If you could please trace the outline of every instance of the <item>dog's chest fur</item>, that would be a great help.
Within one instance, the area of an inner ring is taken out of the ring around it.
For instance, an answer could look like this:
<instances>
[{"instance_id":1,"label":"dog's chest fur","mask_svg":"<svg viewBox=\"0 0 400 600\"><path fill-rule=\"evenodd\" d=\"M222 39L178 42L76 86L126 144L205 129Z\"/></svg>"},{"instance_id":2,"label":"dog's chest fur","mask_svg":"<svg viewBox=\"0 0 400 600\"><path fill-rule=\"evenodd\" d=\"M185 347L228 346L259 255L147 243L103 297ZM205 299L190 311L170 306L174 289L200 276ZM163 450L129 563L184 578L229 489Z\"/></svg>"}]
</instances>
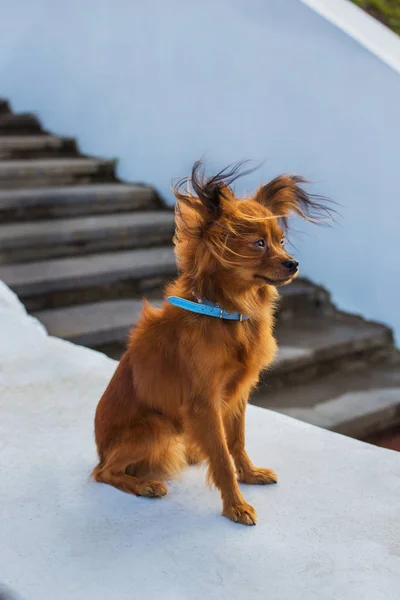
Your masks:
<instances>
[{"instance_id":1,"label":"dog's chest fur","mask_svg":"<svg viewBox=\"0 0 400 600\"><path fill-rule=\"evenodd\" d=\"M268 316L262 319L250 321L236 325L231 331L231 339L226 339L225 343L230 344L229 358L227 367L222 376L222 394L226 402L234 401L239 398L242 394L246 395L253 386L257 383L260 371L267 367L273 360L277 346L272 332L273 324L272 317Z\"/></svg>"}]
</instances>

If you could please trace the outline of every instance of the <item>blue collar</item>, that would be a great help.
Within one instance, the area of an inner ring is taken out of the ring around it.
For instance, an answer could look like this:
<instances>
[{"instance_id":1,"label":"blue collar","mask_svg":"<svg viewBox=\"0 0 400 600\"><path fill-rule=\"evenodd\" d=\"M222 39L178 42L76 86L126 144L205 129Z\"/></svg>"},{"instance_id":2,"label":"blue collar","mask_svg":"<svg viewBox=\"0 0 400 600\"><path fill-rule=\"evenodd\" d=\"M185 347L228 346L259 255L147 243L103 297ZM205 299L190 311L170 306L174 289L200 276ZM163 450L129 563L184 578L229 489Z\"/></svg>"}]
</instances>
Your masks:
<instances>
[{"instance_id":1,"label":"blue collar","mask_svg":"<svg viewBox=\"0 0 400 600\"><path fill-rule=\"evenodd\" d=\"M221 319L239 321L246 321L249 317L241 314L237 311L233 312L229 312L223 309L217 304L204 299L197 299L197 302L190 301L186 299L175 296L169 296L167 299L170 304L195 313L206 315Z\"/></svg>"}]
</instances>

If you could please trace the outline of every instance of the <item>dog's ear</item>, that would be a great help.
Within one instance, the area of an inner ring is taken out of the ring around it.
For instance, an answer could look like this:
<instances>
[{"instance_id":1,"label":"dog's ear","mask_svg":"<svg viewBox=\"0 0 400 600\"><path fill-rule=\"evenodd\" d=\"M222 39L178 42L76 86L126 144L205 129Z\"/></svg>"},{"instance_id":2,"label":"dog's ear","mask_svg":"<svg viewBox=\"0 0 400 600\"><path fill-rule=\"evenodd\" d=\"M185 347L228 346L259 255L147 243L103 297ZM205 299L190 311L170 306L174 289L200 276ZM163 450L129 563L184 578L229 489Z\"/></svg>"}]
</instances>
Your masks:
<instances>
[{"instance_id":1,"label":"dog's ear","mask_svg":"<svg viewBox=\"0 0 400 600\"><path fill-rule=\"evenodd\" d=\"M221 177L221 173L209 178L206 177L204 172L201 167L201 162L197 161L192 168L191 179L191 185L199 201L203 215L208 222L217 220L221 217L223 210L223 198L228 195L229 186L225 185Z\"/></svg>"},{"instance_id":2,"label":"dog's ear","mask_svg":"<svg viewBox=\"0 0 400 600\"><path fill-rule=\"evenodd\" d=\"M332 218L333 210L327 205L330 201L323 197L309 194L299 185L309 183L306 179L296 175L282 175L277 177L265 185L259 188L254 198L258 202L263 205L271 211L273 215L280 219L285 227L287 227L287 217L291 214L296 214L309 221L317 223L325 223Z\"/></svg>"},{"instance_id":3,"label":"dog's ear","mask_svg":"<svg viewBox=\"0 0 400 600\"><path fill-rule=\"evenodd\" d=\"M190 177L179 181L173 187L173 191L178 202L179 210L187 208L194 210L204 223L208 224L219 219L223 211L223 204L224 200L229 200L233 195L232 191L229 186L229 181L235 176L236 171L223 170L212 177L207 178L203 170L201 161L197 161L194 165ZM183 187L186 183L186 189L184 192Z\"/></svg>"}]
</instances>

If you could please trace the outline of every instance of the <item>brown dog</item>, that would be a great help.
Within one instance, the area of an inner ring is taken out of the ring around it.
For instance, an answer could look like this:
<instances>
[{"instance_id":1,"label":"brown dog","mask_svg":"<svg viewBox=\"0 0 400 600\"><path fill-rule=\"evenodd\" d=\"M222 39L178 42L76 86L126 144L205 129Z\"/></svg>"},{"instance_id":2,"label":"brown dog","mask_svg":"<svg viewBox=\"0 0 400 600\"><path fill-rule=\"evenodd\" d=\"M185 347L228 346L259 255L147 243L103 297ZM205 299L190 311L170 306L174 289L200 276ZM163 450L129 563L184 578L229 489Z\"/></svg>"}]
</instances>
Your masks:
<instances>
[{"instance_id":1,"label":"brown dog","mask_svg":"<svg viewBox=\"0 0 400 600\"><path fill-rule=\"evenodd\" d=\"M275 484L278 478L272 469L254 467L245 450L245 410L250 391L257 383L260 371L272 363L277 347L273 335L274 313L278 294L275 287L291 282L298 272L298 263L285 251L283 227L289 214L296 213L311 221L320 211L329 214L329 210L298 186L305 181L297 176L280 176L258 190L252 198L237 200L229 186L238 176L238 166L208 179L202 174L200 163L195 163L187 192L181 191L183 181L175 189L177 201L175 246L180 275L168 288L167 294L197 303L205 299L207 305L214 303L220 316L237 312L237 321L200 314L171 304L166 300L161 309L152 308L146 301L136 329L132 330L129 343L112 379L98 405L95 420L95 434L100 464L92 471L95 479L132 494L153 497L165 496L167 488L163 482L185 466L207 459L209 480L222 491L223 515L237 522L253 526L256 521L256 511L244 499L236 480L249 484Z\"/></svg>"}]
</instances>

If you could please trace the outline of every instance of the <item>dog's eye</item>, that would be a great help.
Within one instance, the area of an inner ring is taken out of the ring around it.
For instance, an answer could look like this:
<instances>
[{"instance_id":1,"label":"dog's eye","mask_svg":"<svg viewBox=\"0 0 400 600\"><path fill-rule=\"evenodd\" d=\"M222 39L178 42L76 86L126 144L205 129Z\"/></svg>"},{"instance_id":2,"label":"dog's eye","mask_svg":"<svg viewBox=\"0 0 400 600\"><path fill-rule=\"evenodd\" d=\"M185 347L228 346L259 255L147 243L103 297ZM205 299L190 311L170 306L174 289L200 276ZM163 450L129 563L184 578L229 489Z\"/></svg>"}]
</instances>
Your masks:
<instances>
[{"instance_id":1,"label":"dog's eye","mask_svg":"<svg viewBox=\"0 0 400 600\"><path fill-rule=\"evenodd\" d=\"M266 243L264 239L260 239L255 242L255 246L262 248L264 248L266 247Z\"/></svg>"},{"instance_id":2,"label":"dog's eye","mask_svg":"<svg viewBox=\"0 0 400 600\"><path fill-rule=\"evenodd\" d=\"M285 238L282 238L280 242L280 245L283 246L285 245L285 240L286 242Z\"/></svg>"}]
</instances>

